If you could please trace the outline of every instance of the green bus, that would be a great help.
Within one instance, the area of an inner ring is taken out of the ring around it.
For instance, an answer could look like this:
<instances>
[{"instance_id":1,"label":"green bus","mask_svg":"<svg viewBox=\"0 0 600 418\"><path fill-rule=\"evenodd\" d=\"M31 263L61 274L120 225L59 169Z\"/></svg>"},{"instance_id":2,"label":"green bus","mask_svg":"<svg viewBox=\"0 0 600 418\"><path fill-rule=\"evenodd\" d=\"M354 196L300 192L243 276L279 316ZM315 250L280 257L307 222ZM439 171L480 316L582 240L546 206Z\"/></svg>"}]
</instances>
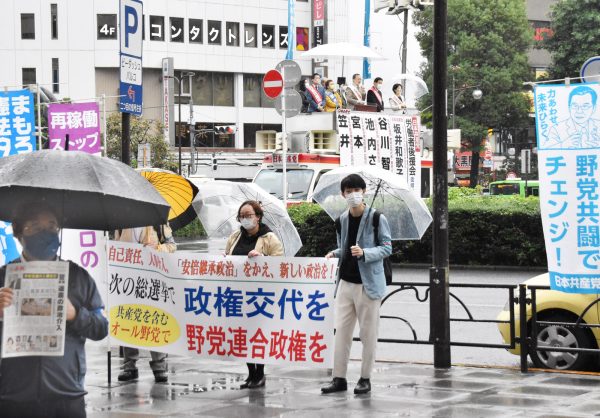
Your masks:
<instances>
[{"instance_id":1,"label":"green bus","mask_svg":"<svg viewBox=\"0 0 600 418\"><path fill-rule=\"evenodd\" d=\"M532 196L539 196L539 180L534 180L510 179L512 180L507 180L492 182L489 185L490 195L502 196L503 195L519 195L523 197Z\"/></svg>"}]
</instances>

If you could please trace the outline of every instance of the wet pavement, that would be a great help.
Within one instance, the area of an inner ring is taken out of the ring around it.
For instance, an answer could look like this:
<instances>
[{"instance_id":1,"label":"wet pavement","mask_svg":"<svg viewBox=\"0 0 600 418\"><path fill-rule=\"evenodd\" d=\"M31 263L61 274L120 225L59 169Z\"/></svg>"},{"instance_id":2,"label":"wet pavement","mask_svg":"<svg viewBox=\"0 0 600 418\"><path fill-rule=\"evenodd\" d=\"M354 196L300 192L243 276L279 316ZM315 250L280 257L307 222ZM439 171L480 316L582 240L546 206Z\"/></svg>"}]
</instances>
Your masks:
<instances>
[{"instance_id":1,"label":"wet pavement","mask_svg":"<svg viewBox=\"0 0 600 418\"><path fill-rule=\"evenodd\" d=\"M88 369L86 383L89 394L86 398L88 417L177 417L182 416L223 417L363 417L413 416L418 417L548 417L584 417L600 415L600 375L547 372L538 371L526 374L511 368L483 368L455 366L448 370L437 370L427 364L393 363L377 362L372 378L372 394L355 396L351 390L359 377L360 363L352 360L349 370L349 391L321 396L320 387L330 380L326 370L266 366L267 382L265 389L238 390L246 375L246 365L239 363L169 357L169 384L156 384L145 357L139 360L140 380L123 384L116 381L120 359L113 355L113 383L108 387L107 378L105 345L95 343L88 346Z\"/></svg>"}]
</instances>

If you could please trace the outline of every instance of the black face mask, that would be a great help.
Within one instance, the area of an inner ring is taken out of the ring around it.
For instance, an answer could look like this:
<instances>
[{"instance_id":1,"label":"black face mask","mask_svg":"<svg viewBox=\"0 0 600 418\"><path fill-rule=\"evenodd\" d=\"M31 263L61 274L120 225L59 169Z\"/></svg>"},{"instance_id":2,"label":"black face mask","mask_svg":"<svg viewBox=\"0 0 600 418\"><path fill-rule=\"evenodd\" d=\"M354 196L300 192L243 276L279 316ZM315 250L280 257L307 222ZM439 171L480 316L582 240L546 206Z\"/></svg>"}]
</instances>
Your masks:
<instances>
[{"instance_id":1,"label":"black face mask","mask_svg":"<svg viewBox=\"0 0 600 418\"><path fill-rule=\"evenodd\" d=\"M59 247L60 247L60 243L58 234L50 231L43 230L33 235L22 237L23 247L26 254L38 260L51 260L55 258Z\"/></svg>"}]
</instances>

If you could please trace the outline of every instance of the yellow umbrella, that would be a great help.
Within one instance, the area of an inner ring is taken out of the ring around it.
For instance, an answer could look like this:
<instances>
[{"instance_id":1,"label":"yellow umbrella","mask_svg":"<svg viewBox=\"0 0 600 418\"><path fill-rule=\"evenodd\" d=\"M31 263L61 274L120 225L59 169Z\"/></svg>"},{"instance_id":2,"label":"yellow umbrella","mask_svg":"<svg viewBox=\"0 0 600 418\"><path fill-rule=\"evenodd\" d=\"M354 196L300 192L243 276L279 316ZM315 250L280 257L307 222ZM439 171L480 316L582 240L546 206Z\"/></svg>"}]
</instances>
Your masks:
<instances>
[{"instance_id":1,"label":"yellow umbrella","mask_svg":"<svg viewBox=\"0 0 600 418\"><path fill-rule=\"evenodd\" d=\"M169 224L174 231L185 226L197 218L197 214L192 206L192 202L198 192L198 188L187 179L177 174L167 170L152 168L144 168L136 170L148 180L169 204L171 208L168 216Z\"/></svg>"}]
</instances>

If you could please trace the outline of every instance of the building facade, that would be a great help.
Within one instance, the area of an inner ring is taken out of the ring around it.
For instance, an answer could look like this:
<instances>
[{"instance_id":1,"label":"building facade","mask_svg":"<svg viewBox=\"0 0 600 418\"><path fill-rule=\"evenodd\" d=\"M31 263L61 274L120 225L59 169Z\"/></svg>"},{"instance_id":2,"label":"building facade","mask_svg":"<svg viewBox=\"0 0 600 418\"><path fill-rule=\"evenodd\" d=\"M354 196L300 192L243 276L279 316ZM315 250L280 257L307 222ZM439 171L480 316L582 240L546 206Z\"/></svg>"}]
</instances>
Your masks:
<instances>
[{"instance_id":1,"label":"building facade","mask_svg":"<svg viewBox=\"0 0 600 418\"><path fill-rule=\"evenodd\" d=\"M195 126L198 133L196 143L199 147L229 149L254 148L254 134L256 130L269 129L280 130L281 118L274 109L274 103L262 94L262 75L286 57L288 36L288 0L145 0L143 22L143 117L163 120L162 58L173 57L175 77L183 71L195 72L191 85L184 81L182 92L181 120L187 125L190 113L189 96L191 91ZM36 83L51 91L59 98L69 98L73 101L97 100L106 94L107 112L118 112L119 77L118 0L2 0L3 13L0 17L0 53L0 86L9 90ZM302 51L310 49L319 37L326 42L346 41L349 36L348 12L349 0L296 0L295 17L297 47L294 57L301 66L303 76L310 76L315 65L332 77L340 75L341 67L337 61L324 65L302 58ZM312 10L316 7L325 7L325 32L313 28ZM179 121L177 101L172 119ZM175 101L178 88L175 82Z\"/></svg>"}]
</instances>

